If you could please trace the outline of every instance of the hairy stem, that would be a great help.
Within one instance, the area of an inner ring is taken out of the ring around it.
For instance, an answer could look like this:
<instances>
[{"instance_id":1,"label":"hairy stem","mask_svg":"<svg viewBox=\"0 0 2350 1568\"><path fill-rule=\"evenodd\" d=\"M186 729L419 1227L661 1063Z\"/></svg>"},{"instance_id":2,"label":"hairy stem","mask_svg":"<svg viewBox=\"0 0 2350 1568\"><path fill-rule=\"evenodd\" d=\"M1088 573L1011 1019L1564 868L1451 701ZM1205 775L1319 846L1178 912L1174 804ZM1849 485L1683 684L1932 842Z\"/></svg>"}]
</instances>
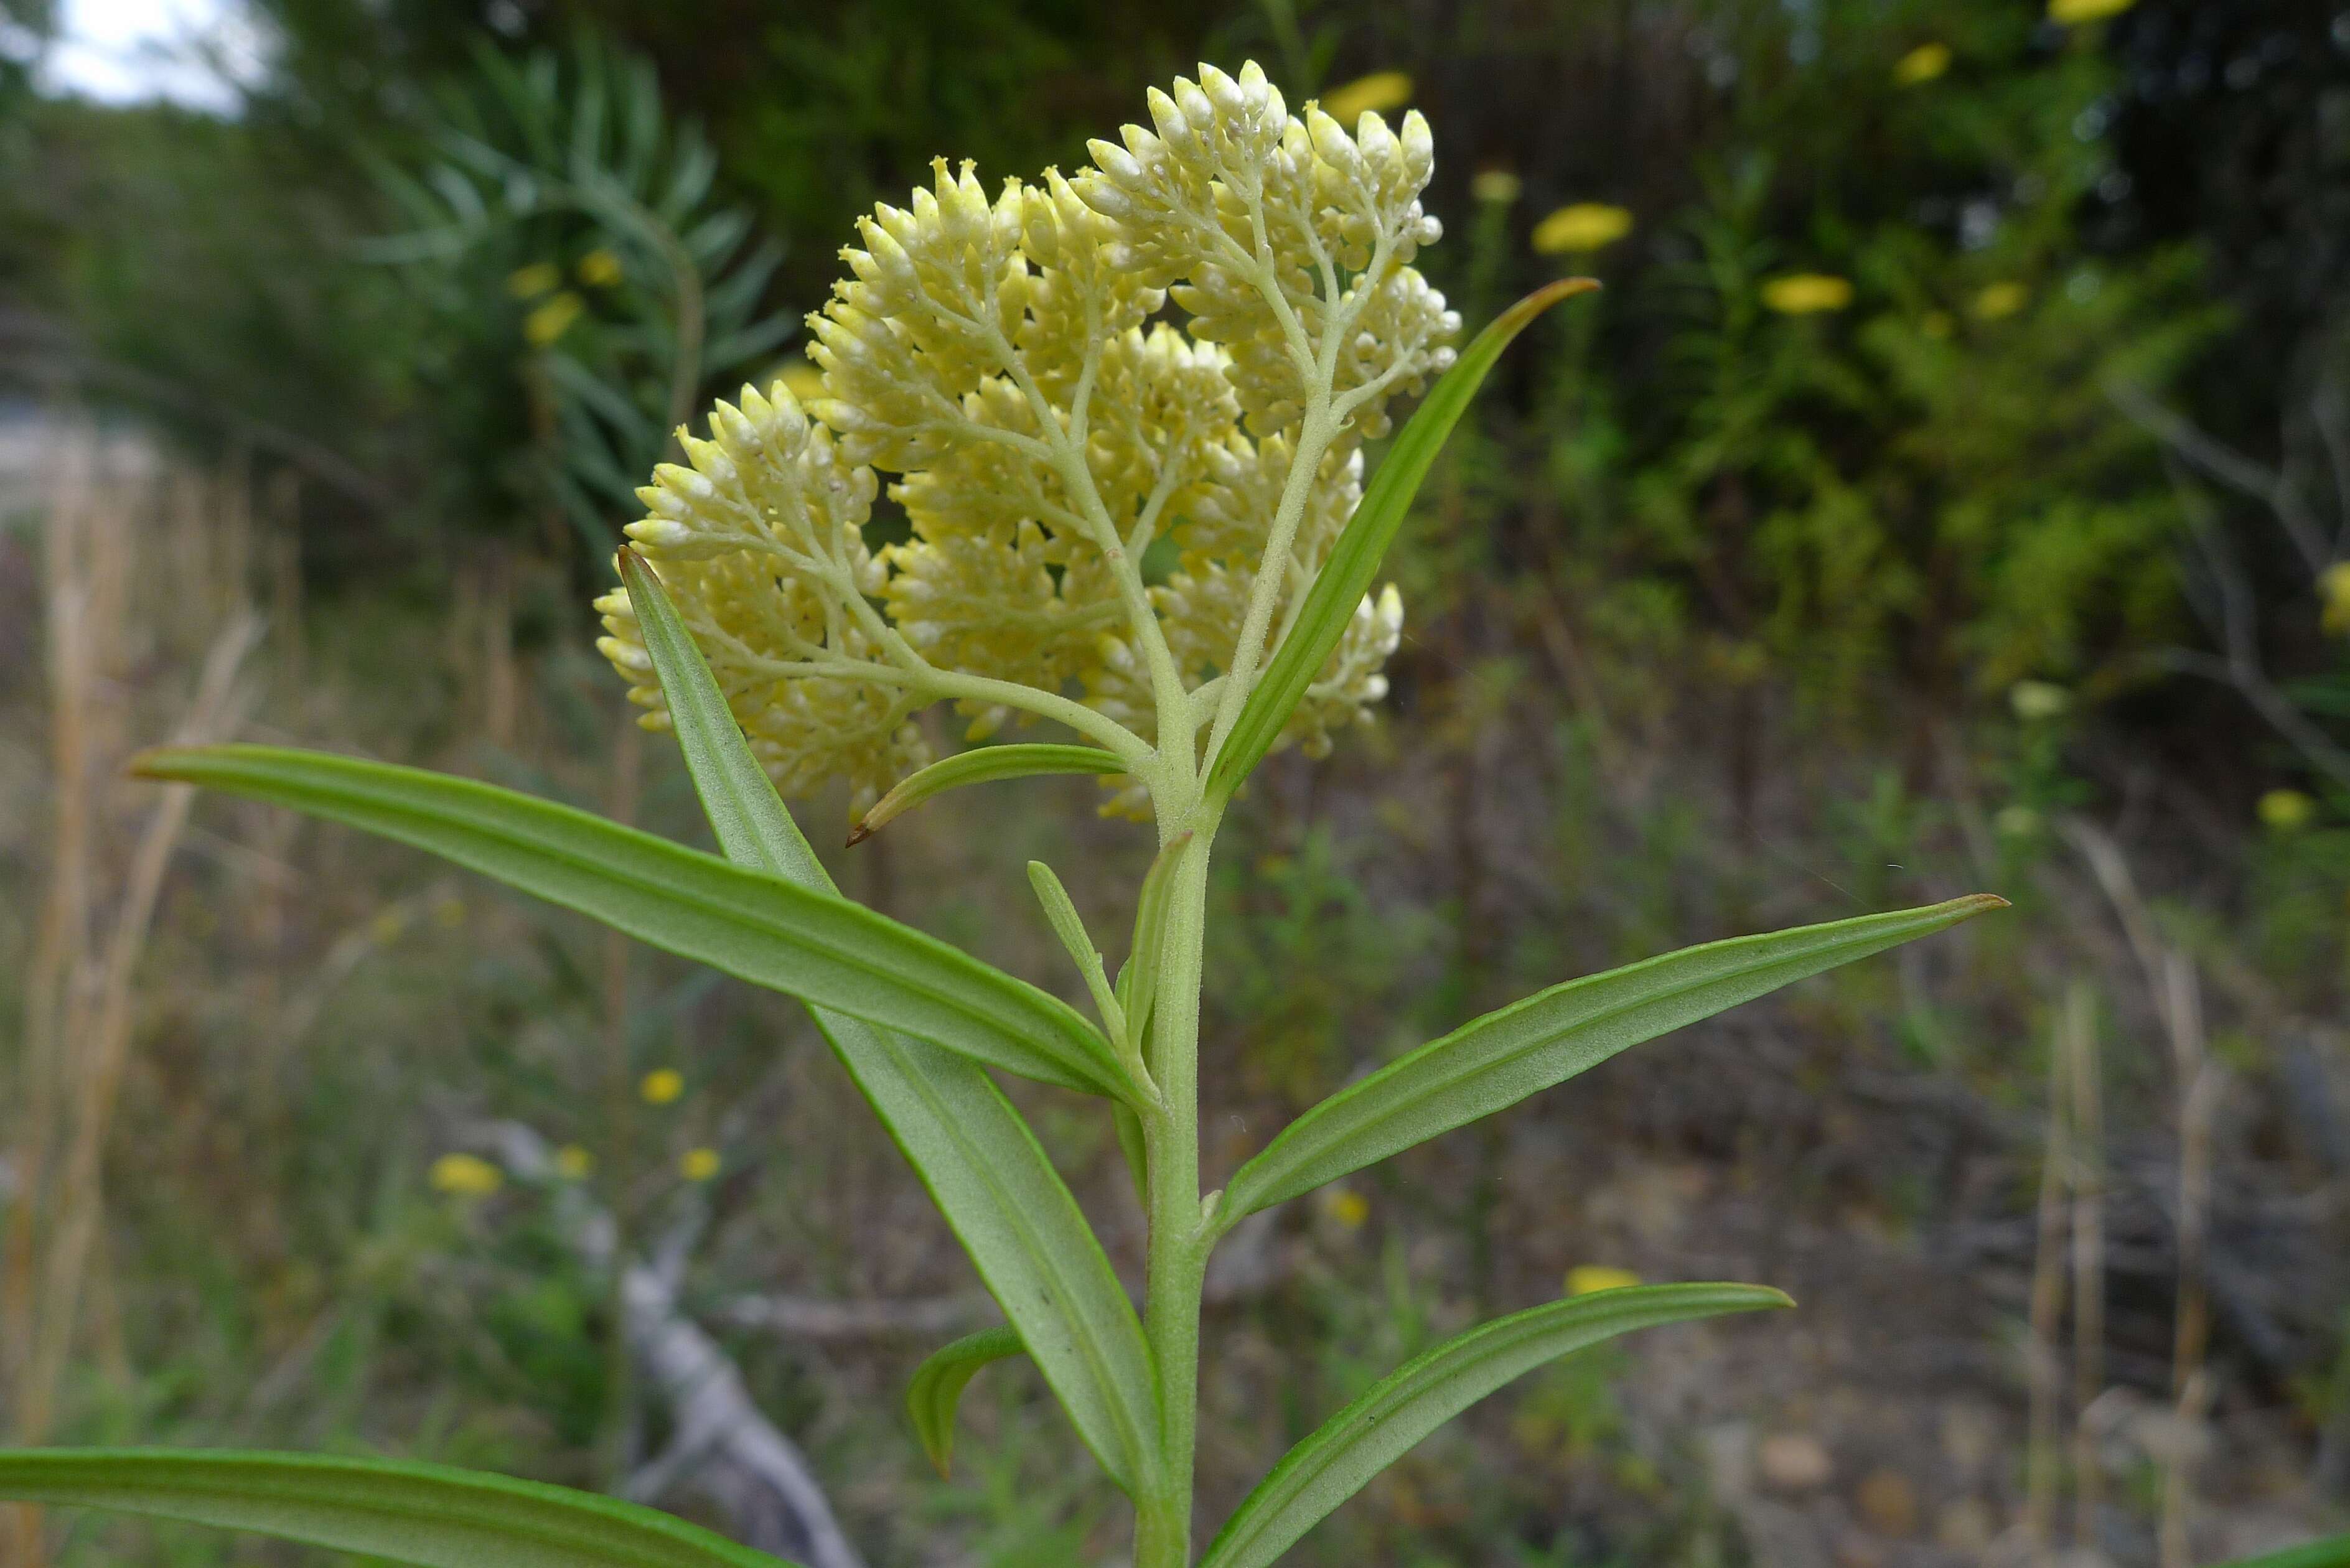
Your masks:
<instances>
[{"instance_id":1,"label":"hairy stem","mask_svg":"<svg viewBox=\"0 0 2350 1568\"><path fill-rule=\"evenodd\" d=\"M1145 1327L1159 1381L1160 1465L1137 1496L1136 1568L1190 1568L1201 1309L1206 1263L1214 1238L1210 1210L1202 1206L1199 1188L1198 1048L1206 894L1215 808L1185 814L1197 820L1167 824L1193 832L1178 867L1163 944L1154 960L1159 967L1159 997L1146 1053L1160 1087L1160 1104L1144 1118L1149 1161L1149 1231Z\"/></svg>"}]
</instances>

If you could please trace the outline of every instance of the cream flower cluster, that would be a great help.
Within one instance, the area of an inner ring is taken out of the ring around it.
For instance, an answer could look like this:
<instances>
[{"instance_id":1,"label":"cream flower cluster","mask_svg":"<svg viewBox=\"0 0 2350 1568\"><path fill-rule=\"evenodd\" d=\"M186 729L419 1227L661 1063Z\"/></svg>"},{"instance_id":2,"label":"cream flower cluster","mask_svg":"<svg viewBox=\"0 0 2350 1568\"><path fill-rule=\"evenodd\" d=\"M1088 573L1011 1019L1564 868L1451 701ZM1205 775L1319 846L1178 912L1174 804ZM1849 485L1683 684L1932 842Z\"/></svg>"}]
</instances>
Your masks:
<instances>
[{"instance_id":1,"label":"cream flower cluster","mask_svg":"<svg viewBox=\"0 0 2350 1568\"><path fill-rule=\"evenodd\" d=\"M1199 744L1230 670L1255 667L1286 626L1361 496L1361 442L1388 431L1388 405L1450 366L1460 319L1409 264L1441 231L1419 201L1433 166L1430 132L1415 111L1396 130L1367 112L1350 131L1309 102L1300 119L1253 64L1149 93L1151 122L1091 146L1093 167L986 191L970 166L936 163L931 186L862 219L834 298L810 320L823 390L803 406L781 385L716 408L708 441L680 436L689 464L660 467L629 534L674 597L753 744L787 794L846 774L860 805L927 759L912 715L941 700L957 704L976 739L1010 719L1054 718L1129 754ZM1367 599L1284 737L1316 755L1383 696L1402 610L1393 588ZM625 591L599 600L608 634L600 644L657 727L667 718ZM878 472L911 527L903 543L868 548Z\"/></svg>"}]
</instances>

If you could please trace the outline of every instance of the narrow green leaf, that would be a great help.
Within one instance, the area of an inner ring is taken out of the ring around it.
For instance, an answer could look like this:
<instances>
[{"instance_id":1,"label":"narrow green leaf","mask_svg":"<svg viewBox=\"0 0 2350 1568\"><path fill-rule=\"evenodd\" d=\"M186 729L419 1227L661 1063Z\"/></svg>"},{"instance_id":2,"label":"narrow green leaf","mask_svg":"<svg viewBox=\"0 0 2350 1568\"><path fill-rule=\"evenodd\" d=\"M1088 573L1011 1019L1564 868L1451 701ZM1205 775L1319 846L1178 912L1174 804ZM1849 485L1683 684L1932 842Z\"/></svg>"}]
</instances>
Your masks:
<instances>
[{"instance_id":1,"label":"narrow green leaf","mask_svg":"<svg viewBox=\"0 0 2350 1568\"><path fill-rule=\"evenodd\" d=\"M2324 1539L2293 1548L2249 1559L2233 1560L2220 1568L2350 1568L2350 1533Z\"/></svg>"},{"instance_id":2,"label":"narrow green leaf","mask_svg":"<svg viewBox=\"0 0 2350 1568\"><path fill-rule=\"evenodd\" d=\"M925 1360L914 1374L907 1394L908 1408L923 1449L942 1477L950 1476L954 1418L961 1394L976 1373L990 1363L1023 1353L1025 1348L1017 1332L1009 1326L1000 1326L971 1334L946 1345Z\"/></svg>"},{"instance_id":3,"label":"narrow green leaf","mask_svg":"<svg viewBox=\"0 0 2350 1568\"><path fill-rule=\"evenodd\" d=\"M864 814L848 836L851 846L863 841L898 816L938 794L963 785L1047 774L1113 774L1127 772L1128 764L1111 753L1096 746L1051 743L1010 743L978 747L935 762L903 779Z\"/></svg>"},{"instance_id":4,"label":"narrow green leaf","mask_svg":"<svg viewBox=\"0 0 2350 1568\"><path fill-rule=\"evenodd\" d=\"M791 818L766 772L749 749L731 709L655 571L632 546L619 551L617 564L661 687L674 732L698 796L723 854L736 864L769 872L815 892L833 895L837 890Z\"/></svg>"},{"instance_id":5,"label":"narrow green leaf","mask_svg":"<svg viewBox=\"0 0 2350 1568\"><path fill-rule=\"evenodd\" d=\"M1156 998L1158 958L1162 950L1175 869L1193 837L1186 831L1165 843L1146 876L1139 893L1132 949L1119 977L1118 994L1123 1008L1129 1043L1149 1060L1149 1026Z\"/></svg>"},{"instance_id":6,"label":"narrow green leaf","mask_svg":"<svg viewBox=\"0 0 2350 1568\"><path fill-rule=\"evenodd\" d=\"M422 1568L770 1568L790 1565L654 1509L565 1488L435 1465L287 1453L161 1449L49 1449L0 1451L0 1498L30 1503L90 1507L234 1529Z\"/></svg>"},{"instance_id":7,"label":"narrow green leaf","mask_svg":"<svg viewBox=\"0 0 2350 1568\"><path fill-rule=\"evenodd\" d=\"M1233 1176L1222 1210L1231 1220L1305 1192L1547 1089L1630 1047L1808 976L1951 926L2007 902L1993 895L1973 895L1938 905L1706 944L1556 986L1478 1019L1345 1088L1301 1116Z\"/></svg>"},{"instance_id":8,"label":"narrow green leaf","mask_svg":"<svg viewBox=\"0 0 2350 1568\"><path fill-rule=\"evenodd\" d=\"M1447 1420L1516 1377L1555 1359L1635 1329L1727 1314L1794 1304L1782 1293L1760 1286L1709 1283L1636 1287L1599 1292L1537 1307L1475 1328L1421 1354L1367 1392L1291 1450L1248 1496L1211 1544L1200 1568L1266 1568L1323 1518Z\"/></svg>"},{"instance_id":9,"label":"narrow green leaf","mask_svg":"<svg viewBox=\"0 0 2350 1568\"><path fill-rule=\"evenodd\" d=\"M994 1066L1066 1087L1128 1098L1139 1095L1106 1040L1067 1004L937 940L861 906L542 799L427 771L321 753L249 745L169 749L143 753L133 765L140 775L207 785L294 807L432 851L534 895L588 914L629 935L752 982L934 1042Z\"/></svg>"},{"instance_id":10,"label":"narrow green leaf","mask_svg":"<svg viewBox=\"0 0 2350 1568\"><path fill-rule=\"evenodd\" d=\"M1156 1451L1156 1382L1149 1349L1128 1297L1074 1199L1022 1116L983 1070L968 1057L813 1006L811 1016L931 1196L1087 1443L1109 1474L1131 1492ZM834 892L833 884L734 725L722 694L655 575L647 571L630 592L691 773L727 856L822 894Z\"/></svg>"},{"instance_id":11,"label":"narrow green leaf","mask_svg":"<svg viewBox=\"0 0 2350 1568\"><path fill-rule=\"evenodd\" d=\"M1124 1013L1107 977L1103 960L1066 889L1049 866L1041 861L1030 861L1027 866L1032 885L1052 927L1083 978L1096 1003L1103 1023L1114 1043L1126 1039Z\"/></svg>"},{"instance_id":12,"label":"narrow green leaf","mask_svg":"<svg viewBox=\"0 0 2350 1568\"><path fill-rule=\"evenodd\" d=\"M1601 286L1589 278L1555 281L1516 303L1482 330L1434 387L1389 448L1285 636L1265 666L1211 766L1206 791L1211 799L1229 798L1267 753L1338 645L1436 457L1503 351L1529 324L1555 303Z\"/></svg>"}]
</instances>

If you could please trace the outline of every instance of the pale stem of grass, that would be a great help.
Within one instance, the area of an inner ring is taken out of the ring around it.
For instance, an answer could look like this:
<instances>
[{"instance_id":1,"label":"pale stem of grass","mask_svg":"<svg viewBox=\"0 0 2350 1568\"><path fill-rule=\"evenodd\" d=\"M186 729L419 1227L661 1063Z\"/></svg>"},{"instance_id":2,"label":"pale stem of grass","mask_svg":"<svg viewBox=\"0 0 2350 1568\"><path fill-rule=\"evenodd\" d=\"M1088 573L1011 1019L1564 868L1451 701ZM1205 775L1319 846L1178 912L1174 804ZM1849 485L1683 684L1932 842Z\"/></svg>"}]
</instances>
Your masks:
<instances>
[{"instance_id":1,"label":"pale stem of grass","mask_svg":"<svg viewBox=\"0 0 2350 1568\"><path fill-rule=\"evenodd\" d=\"M2104 1386L2105 1273L2103 1098L2093 995L2085 983L2076 983L2068 991L2061 1037L2066 1060L2071 1116L2072 1251L2074 1343L2074 1393L2075 1414L2073 1466L2074 1471L2076 1548L2096 1552L2103 1490L2096 1436L2087 1416Z\"/></svg>"},{"instance_id":2,"label":"pale stem of grass","mask_svg":"<svg viewBox=\"0 0 2350 1568\"><path fill-rule=\"evenodd\" d=\"M603 935L602 1055L612 1139L608 1153L614 1194L626 1194L634 1176L635 1097L629 1048L632 939L608 927ZM610 1279L613 1331L607 1350L608 1393L599 1438L605 1472L616 1484L626 1480L635 1459L628 1450L633 1405L633 1364L626 1334L618 1326L627 1321L619 1270ZM605 805L610 820L631 826L637 813L642 758L642 733L634 707L623 704L619 716ZM625 1228L631 1218L617 1201L612 1211L614 1226ZM626 1246L624 1234L616 1242Z\"/></svg>"},{"instance_id":3,"label":"pale stem of grass","mask_svg":"<svg viewBox=\"0 0 2350 1568\"><path fill-rule=\"evenodd\" d=\"M2162 1471L2159 1552L2160 1568L2190 1568L2189 1517L2193 1498L2192 1456L2210 1393L2205 1360L2210 1318L2204 1275L2212 1156L2212 1116L2224 1083L2224 1074L2208 1057L2199 981L2192 962L2173 948L2163 953L2161 1006L2171 1040L2178 1102L2180 1159L2177 1197L2178 1260L2172 1377L2173 1422Z\"/></svg>"},{"instance_id":4,"label":"pale stem of grass","mask_svg":"<svg viewBox=\"0 0 2350 1568\"><path fill-rule=\"evenodd\" d=\"M2048 1105L2037 1210L2037 1235L2031 1297L2029 1362L2030 1414L2026 1467L2027 1500L2024 1528L2035 1562L2044 1565L2054 1563L2054 1525L2059 1488L2058 1405L2062 1369L2058 1338L2065 1295L2064 1256L2065 1220L2064 1198L2071 1162L2067 1051L2062 1039L2068 1023L2061 1021L2051 1044L2047 1089Z\"/></svg>"},{"instance_id":5,"label":"pale stem of grass","mask_svg":"<svg viewBox=\"0 0 2350 1568\"><path fill-rule=\"evenodd\" d=\"M102 869L94 809L108 797L103 784L126 750L121 716L132 630L133 563L142 553L188 551L200 530L185 526L161 540L133 541L139 503L91 483L88 457L53 496L45 534L45 586L48 594L55 860L35 969L24 1098L28 1118L17 1145L24 1195L8 1235L6 1318L16 1444L37 1447L55 1428L58 1394L82 1321L103 1214L103 1158L136 1024L133 987L172 855L185 827L194 789L172 786L158 799L136 837L103 933L92 922ZM238 673L260 634L260 621L239 602L211 639L194 698L175 738L183 744L221 739L239 723ZM14 1511L9 1556L17 1568L38 1568L46 1555L38 1511ZM242 589L236 576L182 572L202 606L208 581L223 587L225 600ZM235 568L239 520L227 513L225 569ZM202 494L182 485L175 494L184 520Z\"/></svg>"}]
</instances>

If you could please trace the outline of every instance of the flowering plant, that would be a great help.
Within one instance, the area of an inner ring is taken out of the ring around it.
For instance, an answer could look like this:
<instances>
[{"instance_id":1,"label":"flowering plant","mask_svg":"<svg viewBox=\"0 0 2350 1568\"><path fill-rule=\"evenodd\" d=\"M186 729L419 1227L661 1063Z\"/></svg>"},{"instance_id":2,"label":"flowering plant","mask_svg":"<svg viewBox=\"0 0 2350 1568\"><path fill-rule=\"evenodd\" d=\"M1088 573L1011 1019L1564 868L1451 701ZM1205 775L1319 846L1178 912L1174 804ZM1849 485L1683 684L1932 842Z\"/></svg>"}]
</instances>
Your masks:
<instances>
[{"instance_id":1,"label":"flowering plant","mask_svg":"<svg viewBox=\"0 0 2350 1568\"><path fill-rule=\"evenodd\" d=\"M1503 346L1576 281L1531 296L1456 354L1457 318L1410 264L1440 233L1419 200L1433 166L1426 122L1293 113L1254 65L1150 94L1152 125L1092 146L1092 168L986 192L967 166L864 221L837 295L813 321L823 395L746 391L646 488L601 645L656 726L673 731L723 855L710 856L544 801L439 774L312 753L240 745L151 753L141 771L286 804L421 846L743 979L799 996L942 1210L1007 1322L939 1350L914 1375L910 1406L923 1445L945 1463L957 1397L979 1367L1014 1354L1035 1363L1087 1447L1134 1504L1136 1568L1191 1564L1201 1303L1209 1255L1239 1220L1522 1100L1641 1042L1793 981L1997 908L1990 896L1702 946L1555 987L1465 1024L1332 1095L1203 1194L1197 1087L1207 876L1217 831L1239 785L1276 745L1316 753L1379 700L1402 607L1374 580L1422 476ZM1059 771L1110 778L1110 808L1152 820L1159 844L1116 977L1055 875L1029 867L1045 917L1071 956L1095 1015L838 895L779 798L845 776L866 831L956 784ZM0 1458L0 1496L105 1504L265 1531L415 1563L774 1563L646 1509L462 1471L292 1456L57 1453ZM1214 1568L1262 1568L1434 1428L1531 1367L1638 1327L1787 1303L1760 1285L1688 1284L1596 1289L1478 1326L1413 1358L1297 1445L1225 1521L1200 1560ZM1147 1290L1138 1314L1074 1199L991 1072L1008 1072L1100 1098L1120 1132L1149 1220ZM940 702L959 710L974 742L1041 719L1077 739L984 745L931 763L911 718ZM865 531L885 472L912 535L877 550ZM1361 443L1390 433L1390 403L1435 382L1366 483Z\"/></svg>"}]
</instances>

